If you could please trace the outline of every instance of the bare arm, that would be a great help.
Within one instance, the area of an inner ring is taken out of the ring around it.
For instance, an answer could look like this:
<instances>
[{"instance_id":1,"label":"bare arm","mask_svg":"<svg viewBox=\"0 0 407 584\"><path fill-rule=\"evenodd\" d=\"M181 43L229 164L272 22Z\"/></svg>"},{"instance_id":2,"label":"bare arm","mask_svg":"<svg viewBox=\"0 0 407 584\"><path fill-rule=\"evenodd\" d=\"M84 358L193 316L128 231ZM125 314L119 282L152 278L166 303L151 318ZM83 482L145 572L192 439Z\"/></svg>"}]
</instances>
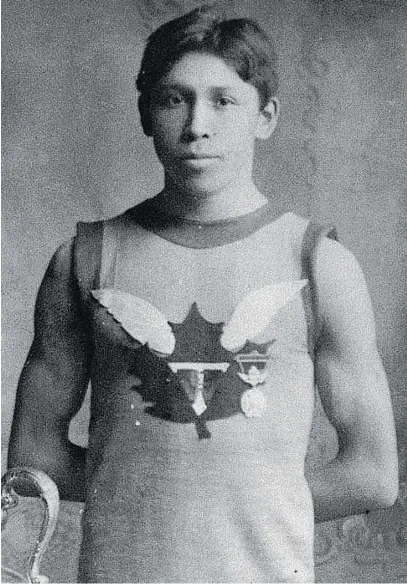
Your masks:
<instances>
[{"instance_id":1,"label":"bare arm","mask_svg":"<svg viewBox=\"0 0 407 584\"><path fill-rule=\"evenodd\" d=\"M337 432L339 448L336 458L323 467L314 471L307 477L313 494L316 521L330 520L342 516L362 513L374 508L391 506L397 497L398 481L397 451L393 415L386 377L376 345L374 318L370 299L362 272L353 255L337 243L326 240L321 243L316 262L316 277L320 312L323 323L323 329L316 356L316 379L324 410Z\"/></svg>"},{"instance_id":2,"label":"bare arm","mask_svg":"<svg viewBox=\"0 0 407 584\"><path fill-rule=\"evenodd\" d=\"M84 500L84 474L86 449L73 444L68 439L69 423L80 407L86 391L89 377L89 349L85 329L79 313L76 288L71 269L72 241L59 248L52 259L45 275L38 294L35 311L35 328L34 339L19 381L10 440L8 462L9 467L27 465L47 472L59 487L61 497L72 500Z\"/></svg>"}]
</instances>

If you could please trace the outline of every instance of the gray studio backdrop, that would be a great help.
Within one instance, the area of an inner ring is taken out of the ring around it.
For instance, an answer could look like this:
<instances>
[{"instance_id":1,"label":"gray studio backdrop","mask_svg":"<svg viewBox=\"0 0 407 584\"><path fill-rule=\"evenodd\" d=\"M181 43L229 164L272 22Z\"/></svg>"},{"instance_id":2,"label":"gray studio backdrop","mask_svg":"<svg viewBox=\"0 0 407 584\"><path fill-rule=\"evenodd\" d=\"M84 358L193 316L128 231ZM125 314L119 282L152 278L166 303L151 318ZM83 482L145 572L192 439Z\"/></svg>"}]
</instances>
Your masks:
<instances>
[{"instance_id":1,"label":"gray studio backdrop","mask_svg":"<svg viewBox=\"0 0 407 584\"><path fill-rule=\"evenodd\" d=\"M407 417L406 308L407 202L405 194L406 128L406 2L399 0L274 0L219 2L232 14L256 17L275 39L280 55L282 116L274 138L259 147L255 174L259 186L270 198L300 214L336 224L341 241L357 255L365 272L375 308L379 343L390 382L398 430L402 491L395 509L318 526L316 536L317 574L320 581L407 581L407 566L403 552L407 543L406 471ZM156 193L162 186L161 170L149 140L143 135L137 113L134 81L146 37L155 26L200 4L195 1L179 0L3 0L3 387L2 394L3 462L4 466L17 380L32 337L32 314L37 289L47 264L56 247L74 233L76 221L109 217ZM43 568L54 582L75 581L81 506L64 502L57 532ZM27 500L4 534L3 555L6 562L20 568L26 551L33 542L40 515L37 501ZM317 407L308 464L317 464L335 452L334 433ZM87 402L72 427L73 438L86 445Z\"/></svg>"}]
</instances>

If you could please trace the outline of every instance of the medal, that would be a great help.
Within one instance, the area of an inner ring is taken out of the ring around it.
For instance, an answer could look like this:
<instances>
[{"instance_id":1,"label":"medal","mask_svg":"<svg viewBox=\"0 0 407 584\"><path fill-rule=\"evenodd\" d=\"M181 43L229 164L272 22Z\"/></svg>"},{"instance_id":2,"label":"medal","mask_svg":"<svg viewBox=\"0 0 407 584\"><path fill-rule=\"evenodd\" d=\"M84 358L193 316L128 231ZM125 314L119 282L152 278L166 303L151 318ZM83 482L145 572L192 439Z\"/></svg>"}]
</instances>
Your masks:
<instances>
[{"instance_id":1,"label":"medal","mask_svg":"<svg viewBox=\"0 0 407 584\"><path fill-rule=\"evenodd\" d=\"M261 390L257 388L252 388L254 389L249 389L244 392L241 397L241 408L244 414L248 417L261 417L267 408L267 400L265 394Z\"/></svg>"},{"instance_id":2,"label":"medal","mask_svg":"<svg viewBox=\"0 0 407 584\"><path fill-rule=\"evenodd\" d=\"M190 362L171 362L167 364L174 373L187 373L187 378L180 376L179 381L185 392L197 417L195 423L199 439L207 439L211 438L211 434L206 425L206 421L201 417L207 409L207 405L205 397L205 372L210 371L220 371L225 373L230 365L228 362L216 363ZM209 392L208 398L209 400L213 392Z\"/></svg>"},{"instance_id":3,"label":"medal","mask_svg":"<svg viewBox=\"0 0 407 584\"><path fill-rule=\"evenodd\" d=\"M181 384L185 391L197 416L201 416L206 411L207 407L204 394L204 377L206 371L217 371L226 372L229 367L229 363L207 363L195 362L175 363L173 362L168 365L174 373L181 371L188 372L188 379L180 379Z\"/></svg>"},{"instance_id":4,"label":"medal","mask_svg":"<svg viewBox=\"0 0 407 584\"><path fill-rule=\"evenodd\" d=\"M262 384L266 381L268 373L266 367L268 360L268 356L260 354L257 350L251 353L238 355L235 360L238 364L240 369L238 375L242 381L251 386L251 389L247 389L241 396L241 408L244 414L248 417L261 417L267 408L267 399L265 395L258 386Z\"/></svg>"}]
</instances>

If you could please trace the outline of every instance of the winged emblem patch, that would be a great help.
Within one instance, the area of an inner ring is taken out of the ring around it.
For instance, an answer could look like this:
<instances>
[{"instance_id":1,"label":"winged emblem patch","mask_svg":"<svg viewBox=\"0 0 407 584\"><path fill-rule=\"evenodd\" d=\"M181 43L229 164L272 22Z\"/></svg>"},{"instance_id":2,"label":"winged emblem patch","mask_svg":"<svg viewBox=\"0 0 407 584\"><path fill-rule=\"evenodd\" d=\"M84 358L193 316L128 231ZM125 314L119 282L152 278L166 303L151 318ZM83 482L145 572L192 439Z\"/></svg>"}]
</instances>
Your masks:
<instances>
[{"instance_id":1,"label":"winged emblem patch","mask_svg":"<svg viewBox=\"0 0 407 584\"><path fill-rule=\"evenodd\" d=\"M146 300L121 290L106 288L92 291L93 298L110 314L121 328L135 341L144 347L134 352L134 373L141 378L141 385L134 388L149 405L145 411L150 415L181 423L195 422L199 438L210 438L211 434L206 425L208 421L229 417L243 412L248 417L260 417L267 408L267 400L260 387L267 379L268 348L275 340L259 341L261 334L266 331L274 316L295 297L306 284L308 280L294 280L268 285L247 294L238 304L228 322L212 323L203 318L195 302L182 323L171 323L162 312Z\"/></svg>"},{"instance_id":2,"label":"winged emblem patch","mask_svg":"<svg viewBox=\"0 0 407 584\"><path fill-rule=\"evenodd\" d=\"M268 285L247 294L239 303L235 309L229 321L224 325L220 340L222 347L228 351L235 352L242 348L247 341L252 341L266 329L272 318L307 284L307 279L286 281ZM173 354L175 347L175 336L166 316L149 302L134 295L120 290L105 288L91 291L93 296L113 317L133 339L143 344L148 344L149 348L167 356Z\"/></svg>"}]
</instances>

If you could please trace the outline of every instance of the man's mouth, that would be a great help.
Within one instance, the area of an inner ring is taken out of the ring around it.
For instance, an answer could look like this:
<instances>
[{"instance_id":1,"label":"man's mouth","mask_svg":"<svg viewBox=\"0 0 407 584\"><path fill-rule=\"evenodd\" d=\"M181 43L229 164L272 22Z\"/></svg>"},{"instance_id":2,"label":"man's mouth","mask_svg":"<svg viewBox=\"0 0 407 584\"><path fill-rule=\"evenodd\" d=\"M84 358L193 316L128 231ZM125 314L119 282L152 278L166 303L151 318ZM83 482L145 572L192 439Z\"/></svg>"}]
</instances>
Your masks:
<instances>
[{"instance_id":1,"label":"man's mouth","mask_svg":"<svg viewBox=\"0 0 407 584\"><path fill-rule=\"evenodd\" d=\"M216 159L220 157L218 155L202 153L188 153L183 155L180 157L184 160L197 160Z\"/></svg>"},{"instance_id":2,"label":"man's mouth","mask_svg":"<svg viewBox=\"0 0 407 584\"><path fill-rule=\"evenodd\" d=\"M199 152L201 153L186 153L180 156L183 166L192 170L200 171L212 168L220 160L220 156L213 154Z\"/></svg>"}]
</instances>

